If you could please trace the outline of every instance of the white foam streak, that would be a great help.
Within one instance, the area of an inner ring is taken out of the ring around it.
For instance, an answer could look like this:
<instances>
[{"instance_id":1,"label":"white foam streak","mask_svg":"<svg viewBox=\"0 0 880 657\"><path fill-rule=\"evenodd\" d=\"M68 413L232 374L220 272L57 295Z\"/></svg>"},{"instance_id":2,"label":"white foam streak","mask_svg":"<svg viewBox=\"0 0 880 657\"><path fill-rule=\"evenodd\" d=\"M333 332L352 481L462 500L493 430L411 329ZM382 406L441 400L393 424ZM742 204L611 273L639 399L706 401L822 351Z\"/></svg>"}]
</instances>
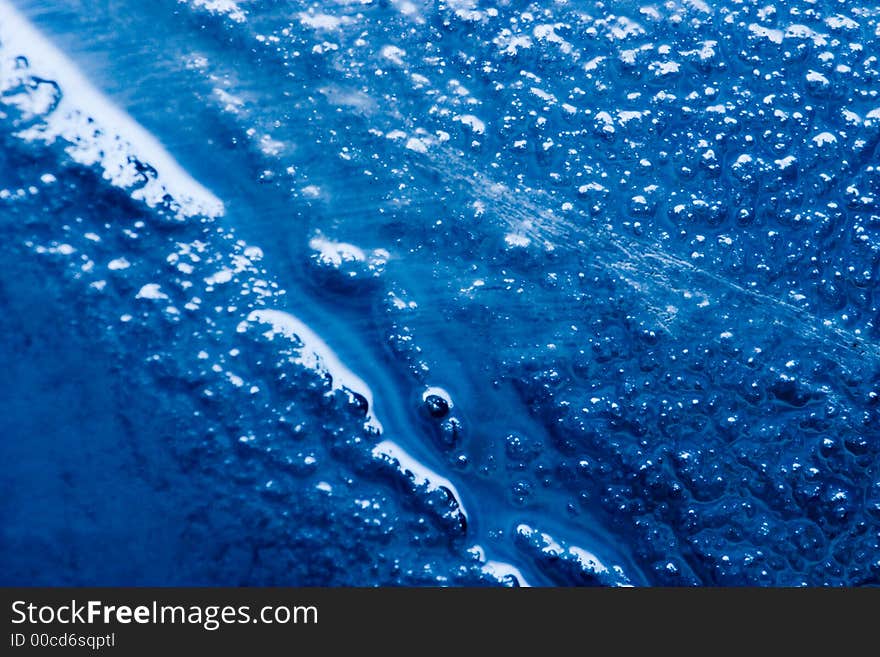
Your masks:
<instances>
[{"instance_id":1,"label":"white foam streak","mask_svg":"<svg viewBox=\"0 0 880 657\"><path fill-rule=\"evenodd\" d=\"M31 99L31 106L18 107L39 117L39 121L19 132L18 136L26 140L50 143L60 140L67 144L66 151L76 161L87 166L98 165L103 171L104 178L152 207L164 202L170 197L178 218L201 216L215 217L223 214L224 209L221 201L193 178L167 151L156 138L95 88L65 55L52 44L5 0L0 0L0 59L3 63L0 78L0 91L6 91L17 83L16 75L30 72L48 81L53 81L63 90L60 100L54 108ZM147 177L144 185L144 175L133 166L136 160L156 171L155 177ZM16 70L15 60L17 56L27 57L29 67L23 71ZM3 102L26 102L20 96L6 98Z\"/></svg>"},{"instance_id":2,"label":"white foam streak","mask_svg":"<svg viewBox=\"0 0 880 657\"><path fill-rule=\"evenodd\" d=\"M453 484L447 479L439 475L411 456L396 443L390 440L383 440L374 447L372 451L373 456L377 458L383 458L395 463L400 471L411 476L416 485L423 486L429 491L445 489L451 493L459 507L460 512L467 518L467 514L463 506L461 497Z\"/></svg>"},{"instance_id":3,"label":"white foam streak","mask_svg":"<svg viewBox=\"0 0 880 657\"><path fill-rule=\"evenodd\" d=\"M506 578L511 577L515 579L520 587L531 587L519 569L509 563L491 560L485 563L482 570L486 573L491 575L500 581Z\"/></svg>"},{"instance_id":4,"label":"white foam streak","mask_svg":"<svg viewBox=\"0 0 880 657\"><path fill-rule=\"evenodd\" d=\"M310 328L303 322L288 312L271 309L253 310L247 317L248 322L268 323L272 328L269 335L280 335L300 343L300 356L297 362L306 368L329 376L331 380L331 391L340 390L348 394L350 399L355 400L354 395L362 397L367 402L367 419L364 426L380 434L383 430L381 424L373 415L374 402L372 392L365 382L347 368L331 348Z\"/></svg>"}]
</instances>

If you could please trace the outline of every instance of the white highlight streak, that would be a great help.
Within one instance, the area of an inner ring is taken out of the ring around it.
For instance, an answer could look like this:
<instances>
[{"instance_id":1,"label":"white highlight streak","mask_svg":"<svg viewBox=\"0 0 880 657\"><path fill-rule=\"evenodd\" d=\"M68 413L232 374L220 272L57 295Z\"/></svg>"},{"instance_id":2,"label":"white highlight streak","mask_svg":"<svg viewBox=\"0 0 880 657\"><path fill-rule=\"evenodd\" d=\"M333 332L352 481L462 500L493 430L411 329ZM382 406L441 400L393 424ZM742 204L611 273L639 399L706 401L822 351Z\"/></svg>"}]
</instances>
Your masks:
<instances>
[{"instance_id":1,"label":"white highlight streak","mask_svg":"<svg viewBox=\"0 0 880 657\"><path fill-rule=\"evenodd\" d=\"M346 393L353 402L356 394L362 397L368 404L365 426L379 434L383 431L381 423L373 415L374 402L372 392L365 382L347 368L329 346L303 322L289 313L279 310L266 309L252 311L247 318L247 322L257 322L272 325L270 335L278 334L301 343L300 356L297 362L307 368L329 376L331 380L331 391L340 390Z\"/></svg>"},{"instance_id":2,"label":"white highlight streak","mask_svg":"<svg viewBox=\"0 0 880 657\"><path fill-rule=\"evenodd\" d=\"M99 163L107 179L116 186L131 190L132 195L155 207L168 194L176 204L179 217L202 215L212 217L223 215L223 202L192 178L152 135L95 88L69 60L5 0L0 0L0 54L5 61L1 85L9 84L9 60L19 55L27 57L30 70L47 80L53 80L62 88L63 94L57 106L46 115L40 115L41 123L20 133L21 138L52 143L59 138L68 143L67 151L74 160L88 166ZM132 165L133 158L154 168L159 174L140 188L132 188L140 180Z\"/></svg>"},{"instance_id":3,"label":"white highlight streak","mask_svg":"<svg viewBox=\"0 0 880 657\"><path fill-rule=\"evenodd\" d=\"M454 496L460 511L467 519L468 515L463 506L462 499L454 485L447 479L434 472L404 451L398 444L390 440L383 440L373 448L372 455L377 458L385 458L397 464L398 469L402 472L411 474L416 485L424 486L429 492L445 488Z\"/></svg>"}]
</instances>

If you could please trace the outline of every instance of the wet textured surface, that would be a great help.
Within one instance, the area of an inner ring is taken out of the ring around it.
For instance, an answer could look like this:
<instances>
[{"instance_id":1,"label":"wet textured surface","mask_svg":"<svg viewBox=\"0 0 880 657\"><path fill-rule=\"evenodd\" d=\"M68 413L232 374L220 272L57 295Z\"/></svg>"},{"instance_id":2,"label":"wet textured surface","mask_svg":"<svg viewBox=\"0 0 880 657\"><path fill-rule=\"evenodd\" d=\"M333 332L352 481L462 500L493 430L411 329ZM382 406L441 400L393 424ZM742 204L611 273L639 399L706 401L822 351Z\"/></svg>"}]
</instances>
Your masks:
<instances>
[{"instance_id":1,"label":"wet textured surface","mask_svg":"<svg viewBox=\"0 0 880 657\"><path fill-rule=\"evenodd\" d=\"M2 383L0 545L3 584L34 584L876 585L880 579L880 206L880 10L834 2L750 3L380 2L85 1L0 1L0 314Z\"/></svg>"}]
</instances>

